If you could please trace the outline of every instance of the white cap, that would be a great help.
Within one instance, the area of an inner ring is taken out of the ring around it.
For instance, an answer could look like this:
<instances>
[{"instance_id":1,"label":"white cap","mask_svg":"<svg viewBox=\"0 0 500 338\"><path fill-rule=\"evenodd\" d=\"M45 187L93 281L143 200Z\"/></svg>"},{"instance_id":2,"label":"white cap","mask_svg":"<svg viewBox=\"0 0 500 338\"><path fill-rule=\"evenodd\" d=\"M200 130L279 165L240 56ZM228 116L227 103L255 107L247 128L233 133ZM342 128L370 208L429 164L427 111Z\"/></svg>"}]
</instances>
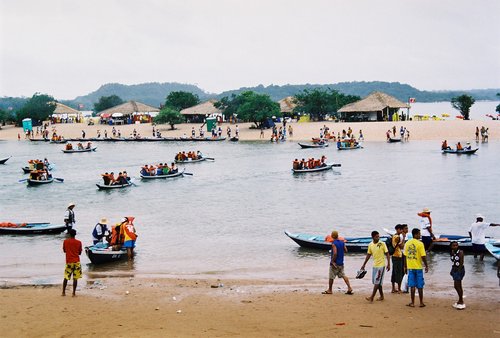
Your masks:
<instances>
[{"instance_id":1,"label":"white cap","mask_svg":"<svg viewBox=\"0 0 500 338\"><path fill-rule=\"evenodd\" d=\"M484 218L482 214L478 213L477 215L476 213L476 219L480 218L484 220Z\"/></svg>"},{"instance_id":2,"label":"white cap","mask_svg":"<svg viewBox=\"0 0 500 338\"><path fill-rule=\"evenodd\" d=\"M121 223L127 222L129 220L125 217L121 219Z\"/></svg>"},{"instance_id":3,"label":"white cap","mask_svg":"<svg viewBox=\"0 0 500 338\"><path fill-rule=\"evenodd\" d=\"M75 206L75 203L72 202L68 204L68 208L72 206Z\"/></svg>"}]
</instances>

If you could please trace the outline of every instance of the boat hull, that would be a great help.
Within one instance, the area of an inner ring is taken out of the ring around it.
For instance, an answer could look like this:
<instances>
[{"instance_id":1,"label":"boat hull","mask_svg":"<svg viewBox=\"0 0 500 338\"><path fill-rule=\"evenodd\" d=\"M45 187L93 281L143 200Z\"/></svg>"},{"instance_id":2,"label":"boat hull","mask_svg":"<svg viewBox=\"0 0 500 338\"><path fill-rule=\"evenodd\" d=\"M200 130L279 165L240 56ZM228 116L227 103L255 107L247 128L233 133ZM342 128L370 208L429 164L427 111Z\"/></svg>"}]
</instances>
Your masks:
<instances>
[{"instance_id":1,"label":"boat hull","mask_svg":"<svg viewBox=\"0 0 500 338\"><path fill-rule=\"evenodd\" d=\"M208 159L206 158L202 157L204 158L193 160L187 160L185 161L175 160L175 163L182 164L191 163L195 163L202 162Z\"/></svg>"},{"instance_id":2,"label":"boat hull","mask_svg":"<svg viewBox=\"0 0 500 338\"><path fill-rule=\"evenodd\" d=\"M122 250L115 251L108 249L97 248L94 246L85 247L86 255L93 264L102 264L114 262L122 260L127 259L127 251L122 249Z\"/></svg>"},{"instance_id":3,"label":"boat hull","mask_svg":"<svg viewBox=\"0 0 500 338\"><path fill-rule=\"evenodd\" d=\"M4 164L10 159L10 155L9 157L1 159L0 160L0 164Z\"/></svg>"},{"instance_id":4,"label":"boat hull","mask_svg":"<svg viewBox=\"0 0 500 338\"><path fill-rule=\"evenodd\" d=\"M27 179L27 184L30 186L41 186L39 185L49 184L53 182L54 180L52 177L51 179L45 180L37 180Z\"/></svg>"},{"instance_id":5,"label":"boat hull","mask_svg":"<svg viewBox=\"0 0 500 338\"><path fill-rule=\"evenodd\" d=\"M298 143L300 147L304 149L311 148L323 148L328 147L328 144L326 143L321 145L319 144L308 144Z\"/></svg>"},{"instance_id":6,"label":"boat hull","mask_svg":"<svg viewBox=\"0 0 500 338\"><path fill-rule=\"evenodd\" d=\"M304 233L291 233L285 230L285 234L300 246L304 248L314 249L321 250L331 250L332 243L324 240L325 236L308 234ZM349 252L366 253L369 243L371 243L372 239L371 237L354 237L352 238L345 238L345 244ZM387 237L381 237L380 240L384 242Z\"/></svg>"},{"instance_id":7,"label":"boat hull","mask_svg":"<svg viewBox=\"0 0 500 338\"><path fill-rule=\"evenodd\" d=\"M174 174L166 175L165 175L145 176L141 174L140 175L142 179L148 180L161 179L165 179L178 177L183 176L184 171L180 172L178 172Z\"/></svg>"},{"instance_id":8,"label":"boat hull","mask_svg":"<svg viewBox=\"0 0 500 338\"><path fill-rule=\"evenodd\" d=\"M26 226L14 227L0 227L0 234L21 235L38 235L53 234L57 234L61 233L66 230L66 225L53 225L49 223L27 223Z\"/></svg>"},{"instance_id":9,"label":"boat hull","mask_svg":"<svg viewBox=\"0 0 500 338\"><path fill-rule=\"evenodd\" d=\"M309 173L325 171L332 169L332 168L335 165L331 164L330 164L323 167L316 168L312 169L292 169L292 172L296 174Z\"/></svg>"},{"instance_id":10,"label":"boat hull","mask_svg":"<svg viewBox=\"0 0 500 338\"><path fill-rule=\"evenodd\" d=\"M118 185L106 185L96 184L99 190L109 190L120 189L127 188L133 185L130 183L126 184Z\"/></svg>"},{"instance_id":11,"label":"boat hull","mask_svg":"<svg viewBox=\"0 0 500 338\"><path fill-rule=\"evenodd\" d=\"M63 149L62 152L65 153L76 153L91 152L96 150L97 148L98 147L93 147L89 149L80 149L82 150L76 149L69 150Z\"/></svg>"},{"instance_id":12,"label":"boat hull","mask_svg":"<svg viewBox=\"0 0 500 338\"><path fill-rule=\"evenodd\" d=\"M445 154L449 154L466 155L471 155L476 153L478 149L477 147L476 149L466 150L459 151L455 150L447 149L442 150L443 153Z\"/></svg>"}]
</instances>

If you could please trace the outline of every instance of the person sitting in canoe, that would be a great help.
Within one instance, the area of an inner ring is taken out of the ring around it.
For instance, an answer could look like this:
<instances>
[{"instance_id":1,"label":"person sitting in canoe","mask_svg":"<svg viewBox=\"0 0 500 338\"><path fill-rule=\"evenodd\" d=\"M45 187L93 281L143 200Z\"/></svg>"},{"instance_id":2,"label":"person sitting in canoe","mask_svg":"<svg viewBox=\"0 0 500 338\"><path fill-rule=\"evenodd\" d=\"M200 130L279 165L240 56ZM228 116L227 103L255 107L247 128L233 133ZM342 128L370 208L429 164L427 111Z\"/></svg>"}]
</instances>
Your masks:
<instances>
[{"instance_id":1,"label":"person sitting in canoe","mask_svg":"<svg viewBox=\"0 0 500 338\"><path fill-rule=\"evenodd\" d=\"M471 150L472 148L470 142L467 142L466 145L467 146L463 149L466 150Z\"/></svg>"},{"instance_id":2,"label":"person sitting in canoe","mask_svg":"<svg viewBox=\"0 0 500 338\"><path fill-rule=\"evenodd\" d=\"M105 172L105 174L101 174L101 177L102 175L104 185L111 185L111 180L108 172Z\"/></svg>"},{"instance_id":3,"label":"person sitting in canoe","mask_svg":"<svg viewBox=\"0 0 500 338\"><path fill-rule=\"evenodd\" d=\"M84 148L82 143L78 143L77 146L78 150L83 150Z\"/></svg>"},{"instance_id":4,"label":"person sitting in canoe","mask_svg":"<svg viewBox=\"0 0 500 338\"><path fill-rule=\"evenodd\" d=\"M71 143L67 143L65 148L67 149L65 150L73 150L73 147Z\"/></svg>"},{"instance_id":5,"label":"person sitting in canoe","mask_svg":"<svg viewBox=\"0 0 500 338\"><path fill-rule=\"evenodd\" d=\"M144 165L141 169L140 174L143 176L150 176L149 172L148 165Z\"/></svg>"},{"instance_id":6,"label":"person sitting in canoe","mask_svg":"<svg viewBox=\"0 0 500 338\"><path fill-rule=\"evenodd\" d=\"M161 170L161 174L159 175L169 175L170 173L170 169L167 163L166 162L163 166L160 162Z\"/></svg>"},{"instance_id":7,"label":"person sitting in canoe","mask_svg":"<svg viewBox=\"0 0 500 338\"><path fill-rule=\"evenodd\" d=\"M326 156L324 155L323 154L320 160L320 165L321 167L325 167L326 165Z\"/></svg>"},{"instance_id":8,"label":"person sitting in canoe","mask_svg":"<svg viewBox=\"0 0 500 338\"><path fill-rule=\"evenodd\" d=\"M200 159L203 157L202 153L198 150L196 154L197 158Z\"/></svg>"},{"instance_id":9,"label":"person sitting in canoe","mask_svg":"<svg viewBox=\"0 0 500 338\"><path fill-rule=\"evenodd\" d=\"M127 185L128 183L127 179L125 177L122 172L119 172L119 174L115 182L114 181L114 185Z\"/></svg>"},{"instance_id":10,"label":"person sitting in canoe","mask_svg":"<svg viewBox=\"0 0 500 338\"><path fill-rule=\"evenodd\" d=\"M96 224L92 232L93 242L94 246L95 245L99 243L104 243L104 241L105 237L109 242L110 240L110 233L107 227L107 220L106 218L102 218L99 223Z\"/></svg>"},{"instance_id":11,"label":"person sitting in canoe","mask_svg":"<svg viewBox=\"0 0 500 338\"><path fill-rule=\"evenodd\" d=\"M41 172L42 171L37 170L33 170L30 172L29 179L32 180L40 180Z\"/></svg>"},{"instance_id":12,"label":"person sitting in canoe","mask_svg":"<svg viewBox=\"0 0 500 338\"><path fill-rule=\"evenodd\" d=\"M449 150L452 149L448 146L447 141L448 140L444 140L442 143L442 150Z\"/></svg>"},{"instance_id":13,"label":"person sitting in canoe","mask_svg":"<svg viewBox=\"0 0 500 338\"><path fill-rule=\"evenodd\" d=\"M88 142L85 149L91 149L92 145L91 146L91 142Z\"/></svg>"},{"instance_id":14,"label":"person sitting in canoe","mask_svg":"<svg viewBox=\"0 0 500 338\"><path fill-rule=\"evenodd\" d=\"M463 151L463 148L460 142L458 142L456 146L456 150L459 151Z\"/></svg>"},{"instance_id":15,"label":"person sitting in canoe","mask_svg":"<svg viewBox=\"0 0 500 338\"><path fill-rule=\"evenodd\" d=\"M176 167L174 162L172 162L171 165L170 170L170 174L174 174L178 172L178 168Z\"/></svg>"},{"instance_id":16,"label":"person sitting in canoe","mask_svg":"<svg viewBox=\"0 0 500 338\"><path fill-rule=\"evenodd\" d=\"M293 161L292 169L293 168L295 170L300 170L300 163L297 158Z\"/></svg>"},{"instance_id":17,"label":"person sitting in canoe","mask_svg":"<svg viewBox=\"0 0 500 338\"><path fill-rule=\"evenodd\" d=\"M150 176L154 176L156 175L156 171L153 165L150 165L148 169L149 175Z\"/></svg>"},{"instance_id":18,"label":"person sitting in canoe","mask_svg":"<svg viewBox=\"0 0 500 338\"><path fill-rule=\"evenodd\" d=\"M307 163L304 158L300 161L299 165L299 169L302 170L307 168Z\"/></svg>"},{"instance_id":19,"label":"person sitting in canoe","mask_svg":"<svg viewBox=\"0 0 500 338\"><path fill-rule=\"evenodd\" d=\"M123 171L123 176L127 182L130 182L131 179L128 175L127 171Z\"/></svg>"}]
</instances>

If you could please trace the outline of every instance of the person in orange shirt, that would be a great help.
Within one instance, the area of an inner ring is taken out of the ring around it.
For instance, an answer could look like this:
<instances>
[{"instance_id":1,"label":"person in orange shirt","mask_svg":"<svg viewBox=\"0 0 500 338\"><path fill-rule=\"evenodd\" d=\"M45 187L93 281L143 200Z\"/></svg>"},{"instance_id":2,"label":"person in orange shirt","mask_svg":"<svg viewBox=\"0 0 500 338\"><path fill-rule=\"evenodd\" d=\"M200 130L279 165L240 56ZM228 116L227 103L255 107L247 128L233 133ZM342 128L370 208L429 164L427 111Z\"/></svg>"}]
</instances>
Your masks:
<instances>
[{"instance_id":1,"label":"person in orange shirt","mask_svg":"<svg viewBox=\"0 0 500 338\"><path fill-rule=\"evenodd\" d=\"M81 278L82 274L81 266L79 257L82 252L82 242L76 239L76 229L70 229L69 232L70 238L66 239L63 243L63 251L66 257L66 264L64 274L62 296L66 296L66 291L67 283L73 275L73 289L72 296L75 297L76 295L77 281Z\"/></svg>"}]
</instances>

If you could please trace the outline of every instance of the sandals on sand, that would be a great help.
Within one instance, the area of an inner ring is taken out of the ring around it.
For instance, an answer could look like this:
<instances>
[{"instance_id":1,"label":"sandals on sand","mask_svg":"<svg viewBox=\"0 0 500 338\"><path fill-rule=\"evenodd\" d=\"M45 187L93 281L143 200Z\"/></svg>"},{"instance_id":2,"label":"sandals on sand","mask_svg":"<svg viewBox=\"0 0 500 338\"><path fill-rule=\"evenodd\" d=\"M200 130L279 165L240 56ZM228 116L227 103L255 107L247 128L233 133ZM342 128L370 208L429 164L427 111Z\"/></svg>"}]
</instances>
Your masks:
<instances>
[{"instance_id":1,"label":"sandals on sand","mask_svg":"<svg viewBox=\"0 0 500 338\"><path fill-rule=\"evenodd\" d=\"M332 292L330 292L327 290L325 291L323 291L322 294L332 294Z\"/></svg>"},{"instance_id":2,"label":"sandals on sand","mask_svg":"<svg viewBox=\"0 0 500 338\"><path fill-rule=\"evenodd\" d=\"M349 295L353 295L354 294L352 290L348 291L344 294Z\"/></svg>"}]
</instances>

